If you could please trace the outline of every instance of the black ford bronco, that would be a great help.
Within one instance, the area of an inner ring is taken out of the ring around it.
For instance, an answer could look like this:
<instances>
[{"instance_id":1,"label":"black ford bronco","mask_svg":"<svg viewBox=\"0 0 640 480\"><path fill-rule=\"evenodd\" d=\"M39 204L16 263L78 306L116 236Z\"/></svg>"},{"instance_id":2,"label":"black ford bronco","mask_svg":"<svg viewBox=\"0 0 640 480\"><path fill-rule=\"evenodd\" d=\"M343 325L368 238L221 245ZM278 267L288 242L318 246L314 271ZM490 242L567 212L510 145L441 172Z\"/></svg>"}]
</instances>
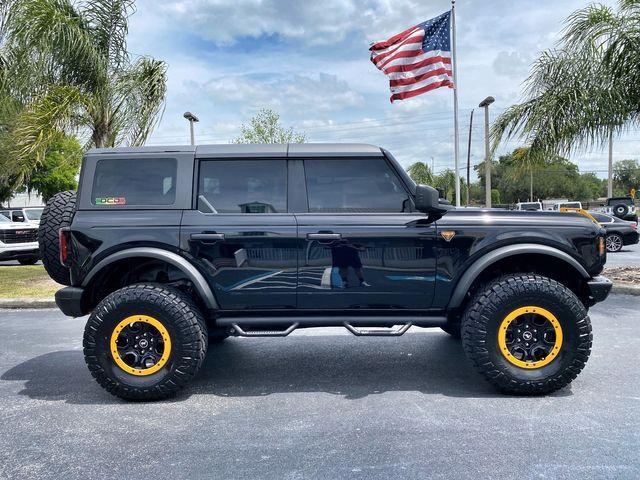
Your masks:
<instances>
[{"instance_id":1,"label":"black ford bronco","mask_svg":"<svg viewBox=\"0 0 640 480\"><path fill-rule=\"evenodd\" d=\"M62 192L50 200L44 212L39 235L42 258L51 278L69 286L56 293L57 304L66 315L78 317L90 313L84 333L84 356L92 375L109 392L127 399L148 400L169 397L197 374L209 344L230 336L285 336L298 328L342 325L355 335L402 335L411 327L439 327L462 342L469 361L490 382L506 393L545 394L567 385L580 373L590 353L592 337L587 308L607 297L612 284L600 275L606 258L603 230L590 219L571 213L455 209L439 200L435 188L415 184L386 150L368 145L293 144L289 145L231 145L98 149L88 152L83 161L78 192Z\"/></svg>"}]
</instances>

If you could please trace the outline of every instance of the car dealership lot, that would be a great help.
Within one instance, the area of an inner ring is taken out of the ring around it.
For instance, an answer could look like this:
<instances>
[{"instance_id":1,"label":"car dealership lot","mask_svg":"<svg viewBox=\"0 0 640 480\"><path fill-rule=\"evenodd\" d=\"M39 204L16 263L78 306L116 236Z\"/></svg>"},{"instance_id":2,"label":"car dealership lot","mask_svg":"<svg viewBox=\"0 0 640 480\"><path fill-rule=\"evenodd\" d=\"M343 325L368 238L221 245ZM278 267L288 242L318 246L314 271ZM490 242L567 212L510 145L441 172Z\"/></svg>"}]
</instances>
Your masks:
<instances>
[{"instance_id":1,"label":"car dealership lot","mask_svg":"<svg viewBox=\"0 0 640 480\"><path fill-rule=\"evenodd\" d=\"M475 477L512 478L515 471L524 478L637 478L640 474L640 373L636 365L640 347L639 297L614 296L592 310L595 340L591 360L572 386L548 397L533 398L500 396L467 366L460 344L438 330L411 332L400 338L358 339L340 329L306 330L281 339L234 338L210 349L205 366L195 382L174 400L146 404L126 403L107 394L90 377L82 359L81 340L84 319L68 319L55 310L0 312L0 478L170 477L179 478L376 478Z\"/></svg>"}]
</instances>

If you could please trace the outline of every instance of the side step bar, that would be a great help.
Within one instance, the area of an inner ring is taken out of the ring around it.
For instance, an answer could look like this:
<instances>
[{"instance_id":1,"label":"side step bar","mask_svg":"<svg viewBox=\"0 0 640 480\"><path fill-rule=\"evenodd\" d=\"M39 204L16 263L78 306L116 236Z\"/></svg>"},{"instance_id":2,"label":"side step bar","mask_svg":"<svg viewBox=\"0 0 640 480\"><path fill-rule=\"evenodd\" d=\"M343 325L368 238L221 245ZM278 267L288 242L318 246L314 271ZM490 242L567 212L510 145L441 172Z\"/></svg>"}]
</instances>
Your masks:
<instances>
[{"instance_id":1,"label":"side step bar","mask_svg":"<svg viewBox=\"0 0 640 480\"><path fill-rule=\"evenodd\" d=\"M249 337L282 337L287 336L298 328L305 328L335 326L343 327L356 336L400 336L407 332L411 326L426 327L440 327L446 325L447 321L446 317L386 316L338 316L312 315L303 317L281 316L251 317L221 317L216 320L217 325L221 327L228 327L234 335Z\"/></svg>"}]
</instances>

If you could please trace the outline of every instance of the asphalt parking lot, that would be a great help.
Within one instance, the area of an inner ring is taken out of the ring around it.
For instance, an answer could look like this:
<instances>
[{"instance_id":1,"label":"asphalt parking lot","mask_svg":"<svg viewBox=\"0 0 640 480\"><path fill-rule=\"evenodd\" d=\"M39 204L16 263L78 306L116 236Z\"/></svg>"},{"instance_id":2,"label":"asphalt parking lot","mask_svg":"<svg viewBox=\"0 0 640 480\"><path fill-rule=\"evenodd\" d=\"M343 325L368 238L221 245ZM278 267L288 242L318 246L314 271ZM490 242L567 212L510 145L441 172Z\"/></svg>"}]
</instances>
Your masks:
<instances>
[{"instance_id":1,"label":"asphalt parking lot","mask_svg":"<svg viewBox=\"0 0 640 480\"><path fill-rule=\"evenodd\" d=\"M606 267L625 267L627 266L640 267L640 243L638 244L624 246L620 252L612 253L607 253L607 260Z\"/></svg>"},{"instance_id":2,"label":"asphalt parking lot","mask_svg":"<svg viewBox=\"0 0 640 480\"><path fill-rule=\"evenodd\" d=\"M592 356L583 373L570 387L542 399L498 395L467 366L460 344L438 330L415 331L398 338L356 338L338 328L301 331L288 338L266 339L235 338L211 348L198 380L173 400L148 404L126 403L108 395L93 381L85 367L81 351L82 319L66 319L57 310L0 312L0 478L323 478L640 478L640 371L637 367L640 339L640 297L614 296L591 311L595 336Z\"/></svg>"}]
</instances>

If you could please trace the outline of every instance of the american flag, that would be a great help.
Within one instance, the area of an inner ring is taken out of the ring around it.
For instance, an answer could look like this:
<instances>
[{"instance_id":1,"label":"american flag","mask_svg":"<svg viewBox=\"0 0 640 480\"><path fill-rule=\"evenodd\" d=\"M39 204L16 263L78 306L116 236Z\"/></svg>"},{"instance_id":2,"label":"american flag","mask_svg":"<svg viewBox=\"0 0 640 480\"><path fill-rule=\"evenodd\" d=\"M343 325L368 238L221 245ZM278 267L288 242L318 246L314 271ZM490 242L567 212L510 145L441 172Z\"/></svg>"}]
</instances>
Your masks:
<instances>
[{"instance_id":1,"label":"american flag","mask_svg":"<svg viewBox=\"0 0 640 480\"><path fill-rule=\"evenodd\" d=\"M410 28L384 41L374 43L370 48L372 62L390 78L391 101L407 99L437 88L445 86L453 88L453 75L451 67L450 26L451 11L447 11L439 16Z\"/></svg>"}]
</instances>

